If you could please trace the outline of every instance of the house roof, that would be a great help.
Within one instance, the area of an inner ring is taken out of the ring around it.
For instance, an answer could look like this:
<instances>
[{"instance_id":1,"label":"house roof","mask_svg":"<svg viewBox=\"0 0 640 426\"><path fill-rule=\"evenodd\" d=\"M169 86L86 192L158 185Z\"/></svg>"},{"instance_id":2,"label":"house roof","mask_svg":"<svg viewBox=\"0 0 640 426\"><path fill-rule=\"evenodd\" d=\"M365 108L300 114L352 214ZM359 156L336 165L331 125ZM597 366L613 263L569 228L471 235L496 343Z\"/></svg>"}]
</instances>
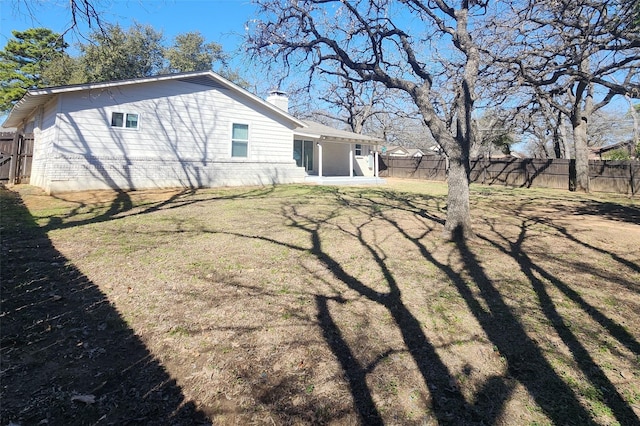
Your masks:
<instances>
[{"instance_id":1,"label":"house roof","mask_svg":"<svg viewBox=\"0 0 640 426\"><path fill-rule=\"evenodd\" d=\"M30 116L37 107L46 103L59 94L99 89L105 89L160 81L175 80L201 84L217 88L229 89L248 99L265 107L290 122L297 127L306 127L305 123L272 104L251 93L230 81L211 71L203 71L162 75L124 80L52 87L29 90L12 108L2 127L18 127L23 120Z\"/></svg>"},{"instance_id":2,"label":"house roof","mask_svg":"<svg viewBox=\"0 0 640 426\"><path fill-rule=\"evenodd\" d=\"M424 152L420 149L419 148L415 148L395 147L397 148L387 150L387 154L392 155L409 156L407 157L423 156Z\"/></svg>"},{"instance_id":3,"label":"house roof","mask_svg":"<svg viewBox=\"0 0 640 426\"><path fill-rule=\"evenodd\" d=\"M329 140L333 142L355 143L359 143L376 145L385 142L382 140L377 138L348 131L336 129L313 121L303 120L305 127L293 130L296 137L305 137L314 139Z\"/></svg>"},{"instance_id":4,"label":"house roof","mask_svg":"<svg viewBox=\"0 0 640 426\"><path fill-rule=\"evenodd\" d=\"M423 150L419 148L411 148L394 145L387 145L386 148L385 154L391 155L404 156L409 157L424 156L425 154Z\"/></svg>"},{"instance_id":5,"label":"house roof","mask_svg":"<svg viewBox=\"0 0 640 426\"><path fill-rule=\"evenodd\" d=\"M601 147L593 147L589 149L595 154L602 154L609 151L622 148L631 149L635 146L634 140L627 140L629 141L624 141L616 143Z\"/></svg>"},{"instance_id":6,"label":"house roof","mask_svg":"<svg viewBox=\"0 0 640 426\"><path fill-rule=\"evenodd\" d=\"M409 155L413 157L418 156L423 156L424 154L424 153L421 149L417 148L412 148L407 150Z\"/></svg>"}]
</instances>

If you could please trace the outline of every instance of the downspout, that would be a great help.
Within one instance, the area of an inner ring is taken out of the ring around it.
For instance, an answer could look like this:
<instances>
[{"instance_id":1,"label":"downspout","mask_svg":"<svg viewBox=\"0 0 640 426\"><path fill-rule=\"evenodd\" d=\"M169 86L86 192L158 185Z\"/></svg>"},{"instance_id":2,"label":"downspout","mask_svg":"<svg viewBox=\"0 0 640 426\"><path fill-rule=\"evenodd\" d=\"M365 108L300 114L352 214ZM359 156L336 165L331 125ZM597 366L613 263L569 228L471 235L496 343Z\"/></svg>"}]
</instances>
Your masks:
<instances>
[{"instance_id":1,"label":"downspout","mask_svg":"<svg viewBox=\"0 0 640 426\"><path fill-rule=\"evenodd\" d=\"M318 158L319 162L318 167L318 176L321 177L323 176L323 151L321 142L317 142L318 150Z\"/></svg>"}]
</instances>

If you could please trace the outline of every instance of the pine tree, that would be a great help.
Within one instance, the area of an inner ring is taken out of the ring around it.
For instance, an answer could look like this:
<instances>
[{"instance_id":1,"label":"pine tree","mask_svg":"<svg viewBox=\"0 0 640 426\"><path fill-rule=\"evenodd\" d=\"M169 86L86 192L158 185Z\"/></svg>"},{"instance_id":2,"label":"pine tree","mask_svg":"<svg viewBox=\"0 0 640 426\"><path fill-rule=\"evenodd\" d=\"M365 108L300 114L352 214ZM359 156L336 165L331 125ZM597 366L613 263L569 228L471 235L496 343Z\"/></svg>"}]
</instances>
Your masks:
<instances>
[{"instance_id":1,"label":"pine tree","mask_svg":"<svg viewBox=\"0 0 640 426\"><path fill-rule=\"evenodd\" d=\"M4 49L0 53L0 111L7 111L30 89L48 86L47 80L43 78L42 74L47 64L61 57L68 45L64 41L62 36L45 28L33 28L22 32L13 30L13 38L8 41Z\"/></svg>"}]
</instances>

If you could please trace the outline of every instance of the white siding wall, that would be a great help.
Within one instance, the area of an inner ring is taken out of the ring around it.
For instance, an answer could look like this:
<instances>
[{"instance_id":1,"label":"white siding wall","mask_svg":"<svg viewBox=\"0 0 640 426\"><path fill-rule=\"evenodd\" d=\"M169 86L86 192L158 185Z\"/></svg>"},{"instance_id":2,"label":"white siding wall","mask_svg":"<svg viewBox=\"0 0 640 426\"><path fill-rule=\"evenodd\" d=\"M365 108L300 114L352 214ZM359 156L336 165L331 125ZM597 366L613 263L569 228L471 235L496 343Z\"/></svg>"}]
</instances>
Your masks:
<instances>
[{"instance_id":1,"label":"white siding wall","mask_svg":"<svg viewBox=\"0 0 640 426\"><path fill-rule=\"evenodd\" d=\"M323 146L323 176L349 176L349 145L347 144L332 143L326 142L321 142Z\"/></svg>"},{"instance_id":2,"label":"white siding wall","mask_svg":"<svg viewBox=\"0 0 640 426\"><path fill-rule=\"evenodd\" d=\"M53 143L55 139L56 132L55 123L58 106L58 98L55 99L46 104L42 110L38 111L34 117L33 129L34 137L34 149L32 161L31 175L29 182L32 185L41 187L47 190L49 186L48 171L50 167L49 159L51 158L53 151Z\"/></svg>"},{"instance_id":3,"label":"white siding wall","mask_svg":"<svg viewBox=\"0 0 640 426\"><path fill-rule=\"evenodd\" d=\"M350 146L348 143L335 143L324 141L322 142L323 150L323 176L349 176L349 166ZM362 155L354 157L353 166L354 176L362 176L371 177L375 176L374 167L369 167L369 155L372 151L371 145L362 145ZM317 164L319 160L318 148L315 146L314 159L315 170L318 169ZM352 144L353 153L355 153L355 144Z\"/></svg>"},{"instance_id":4,"label":"white siding wall","mask_svg":"<svg viewBox=\"0 0 640 426\"><path fill-rule=\"evenodd\" d=\"M164 81L103 90L86 91L61 95L57 119L57 129L53 150L48 157L47 182L38 177L38 184L51 192L99 188L116 188L127 189L182 186L194 187L228 185L247 185L298 182L304 179L304 170L296 167L292 155L293 132L279 116L261 105L248 106L245 100L232 91L176 81ZM231 158L231 130L233 122L249 124L250 137L248 158ZM111 127L111 112L139 113L139 126L137 130ZM47 122L51 120L48 111Z\"/></svg>"},{"instance_id":5,"label":"white siding wall","mask_svg":"<svg viewBox=\"0 0 640 426\"><path fill-rule=\"evenodd\" d=\"M369 155L364 155L366 156L361 156L356 158L354 162L354 169L356 170L356 174L359 176L373 177L375 174L374 167L375 169L375 164L369 164L374 163L374 159L369 160Z\"/></svg>"},{"instance_id":6,"label":"white siding wall","mask_svg":"<svg viewBox=\"0 0 640 426\"><path fill-rule=\"evenodd\" d=\"M358 175L361 176L371 177L375 176L375 160L373 156L373 148L369 145L362 145L362 155L355 157L354 167ZM355 149L355 143L354 146L354 151Z\"/></svg>"}]
</instances>

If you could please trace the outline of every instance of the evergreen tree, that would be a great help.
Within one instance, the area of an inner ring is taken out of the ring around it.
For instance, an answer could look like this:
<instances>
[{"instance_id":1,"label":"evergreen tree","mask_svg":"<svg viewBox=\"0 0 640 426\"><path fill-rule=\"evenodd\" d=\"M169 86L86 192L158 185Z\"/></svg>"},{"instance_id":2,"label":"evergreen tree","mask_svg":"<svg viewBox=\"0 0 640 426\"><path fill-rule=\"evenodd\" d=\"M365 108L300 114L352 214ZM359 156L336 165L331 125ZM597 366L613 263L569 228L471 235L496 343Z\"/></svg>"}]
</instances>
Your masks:
<instances>
[{"instance_id":1,"label":"evergreen tree","mask_svg":"<svg viewBox=\"0 0 640 426\"><path fill-rule=\"evenodd\" d=\"M72 57L65 53L64 54L56 58L46 65L42 72L42 78L46 81L48 86L59 86L73 84L79 84L87 82L85 74L82 67L83 62L80 57Z\"/></svg>"},{"instance_id":2,"label":"evergreen tree","mask_svg":"<svg viewBox=\"0 0 640 426\"><path fill-rule=\"evenodd\" d=\"M13 30L13 38L8 41L4 49L0 53L0 111L7 111L30 89L51 85L43 75L43 71L49 63L58 59L64 55L64 49L68 46L60 35L45 28L33 28L22 32Z\"/></svg>"},{"instance_id":3,"label":"evergreen tree","mask_svg":"<svg viewBox=\"0 0 640 426\"><path fill-rule=\"evenodd\" d=\"M175 37L173 46L169 47L164 50L164 58L169 64L162 72L167 73L214 70L219 74L231 81L243 87L248 87L248 83L243 79L238 71L229 67L228 63L229 55L224 52L222 46L215 42L206 43L206 40L200 32L196 31L179 34Z\"/></svg>"},{"instance_id":4,"label":"evergreen tree","mask_svg":"<svg viewBox=\"0 0 640 426\"><path fill-rule=\"evenodd\" d=\"M204 38L200 32L189 32L175 36L174 45L165 50L165 57L169 63L168 72L179 72L202 71L211 70L214 62L219 62L224 66L227 58L222 49L222 46L214 42L206 43Z\"/></svg>"},{"instance_id":5,"label":"evergreen tree","mask_svg":"<svg viewBox=\"0 0 640 426\"><path fill-rule=\"evenodd\" d=\"M162 42L163 37L162 33L154 30L151 26L136 24L125 31L118 25L107 26L101 31L97 31L91 34L90 39L91 43L80 46L82 65L85 82L96 82L144 77L157 74L162 68L164 60Z\"/></svg>"}]
</instances>

